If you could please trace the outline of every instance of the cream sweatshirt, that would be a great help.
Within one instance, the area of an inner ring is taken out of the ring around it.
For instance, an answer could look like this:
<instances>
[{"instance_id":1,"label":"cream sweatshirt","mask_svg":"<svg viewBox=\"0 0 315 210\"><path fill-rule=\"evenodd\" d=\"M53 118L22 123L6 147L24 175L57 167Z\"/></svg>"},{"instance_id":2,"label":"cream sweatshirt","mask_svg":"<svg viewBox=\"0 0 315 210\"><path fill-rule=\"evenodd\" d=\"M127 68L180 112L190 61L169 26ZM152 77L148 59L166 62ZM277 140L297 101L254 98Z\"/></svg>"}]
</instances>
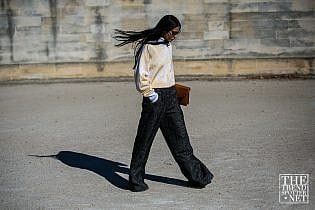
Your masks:
<instances>
[{"instance_id":1,"label":"cream sweatshirt","mask_svg":"<svg viewBox=\"0 0 315 210\"><path fill-rule=\"evenodd\" d=\"M141 54L138 63L135 68L134 74L136 86L136 88L144 97L148 97L154 95L154 88L166 88L175 85L175 80L173 67L172 54L172 46L170 42L168 45L164 44L153 45L151 44L146 44L143 46ZM165 41L161 37L158 41Z\"/></svg>"}]
</instances>

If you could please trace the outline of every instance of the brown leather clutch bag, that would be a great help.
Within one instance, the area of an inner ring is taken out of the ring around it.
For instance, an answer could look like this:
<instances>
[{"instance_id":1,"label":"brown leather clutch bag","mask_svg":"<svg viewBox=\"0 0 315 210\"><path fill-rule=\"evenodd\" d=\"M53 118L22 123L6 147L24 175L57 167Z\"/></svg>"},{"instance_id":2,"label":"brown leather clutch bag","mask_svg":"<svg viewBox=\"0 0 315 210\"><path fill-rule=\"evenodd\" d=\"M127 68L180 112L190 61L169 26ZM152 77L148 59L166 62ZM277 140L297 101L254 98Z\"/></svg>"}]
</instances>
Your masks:
<instances>
[{"instance_id":1,"label":"brown leather clutch bag","mask_svg":"<svg viewBox=\"0 0 315 210\"><path fill-rule=\"evenodd\" d=\"M177 84L175 84L176 91L177 97L179 101L180 104L186 106L189 104L189 93L191 88L183 85Z\"/></svg>"}]
</instances>

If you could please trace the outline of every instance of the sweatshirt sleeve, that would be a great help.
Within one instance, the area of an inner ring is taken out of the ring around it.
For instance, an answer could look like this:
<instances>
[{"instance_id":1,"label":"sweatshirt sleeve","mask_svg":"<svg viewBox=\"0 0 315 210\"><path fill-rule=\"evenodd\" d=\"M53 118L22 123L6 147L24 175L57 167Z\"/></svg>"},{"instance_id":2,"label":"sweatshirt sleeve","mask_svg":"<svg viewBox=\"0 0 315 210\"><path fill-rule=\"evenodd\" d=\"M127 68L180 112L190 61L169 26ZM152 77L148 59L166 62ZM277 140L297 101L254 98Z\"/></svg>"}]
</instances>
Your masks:
<instances>
[{"instance_id":1,"label":"sweatshirt sleeve","mask_svg":"<svg viewBox=\"0 0 315 210\"><path fill-rule=\"evenodd\" d=\"M151 88L151 83L149 75L150 57L149 49L149 45L146 44L142 49L142 51L138 62L135 68L135 81L137 90L145 97L153 96L154 92L153 88Z\"/></svg>"}]
</instances>

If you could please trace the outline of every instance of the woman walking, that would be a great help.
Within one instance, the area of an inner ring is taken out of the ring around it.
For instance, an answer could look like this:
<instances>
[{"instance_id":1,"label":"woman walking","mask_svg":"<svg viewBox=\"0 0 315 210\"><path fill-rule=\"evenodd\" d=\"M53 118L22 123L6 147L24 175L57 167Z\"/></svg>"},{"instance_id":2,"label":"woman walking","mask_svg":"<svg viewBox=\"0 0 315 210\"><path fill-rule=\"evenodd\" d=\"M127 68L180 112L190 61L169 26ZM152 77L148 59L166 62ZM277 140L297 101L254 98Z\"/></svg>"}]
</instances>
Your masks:
<instances>
[{"instance_id":1,"label":"woman walking","mask_svg":"<svg viewBox=\"0 0 315 210\"><path fill-rule=\"evenodd\" d=\"M188 179L189 186L198 188L202 188L211 182L213 175L201 161L194 156L187 132L182 111L176 95L175 82L172 57L172 47L171 43L181 31L181 24L175 16L167 15L159 20L157 25L153 28L138 32L136 31L125 31L116 29L115 39L121 42L115 46L122 46L131 43L135 43L135 59L134 72L136 87L139 92L143 95L142 110L137 132L134 144L130 166L129 183L129 190L136 192L148 190L148 185L144 182L145 168L151 146L158 129L160 128L168 146L183 175Z\"/></svg>"}]
</instances>

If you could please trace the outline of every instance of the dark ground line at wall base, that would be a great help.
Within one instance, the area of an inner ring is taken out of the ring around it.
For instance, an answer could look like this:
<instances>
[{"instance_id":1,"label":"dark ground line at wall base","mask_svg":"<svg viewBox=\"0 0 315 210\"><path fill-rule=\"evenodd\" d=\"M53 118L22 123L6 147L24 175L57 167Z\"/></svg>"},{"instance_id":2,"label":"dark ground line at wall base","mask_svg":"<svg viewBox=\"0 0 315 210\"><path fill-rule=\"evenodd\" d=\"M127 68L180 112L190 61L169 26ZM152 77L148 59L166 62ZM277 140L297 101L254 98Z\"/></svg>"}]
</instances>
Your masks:
<instances>
[{"instance_id":1,"label":"dark ground line at wall base","mask_svg":"<svg viewBox=\"0 0 315 210\"><path fill-rule=\"evenodd\" d=\"M176 82L193 81L231 81L254 80L271 80L269 79L278 80L304 80L315 79L315 74L256 74L252 75L238 75L222 76L200 75L180 75L176 76ZM128 77L106 77L84 78L60 78L38 79L30 79L12 80L0 81L0 86L13 85L49 84L62 83L76 83L99 82L133 82L135 78L126 76Z\"/></svg>"}]
</instances>

